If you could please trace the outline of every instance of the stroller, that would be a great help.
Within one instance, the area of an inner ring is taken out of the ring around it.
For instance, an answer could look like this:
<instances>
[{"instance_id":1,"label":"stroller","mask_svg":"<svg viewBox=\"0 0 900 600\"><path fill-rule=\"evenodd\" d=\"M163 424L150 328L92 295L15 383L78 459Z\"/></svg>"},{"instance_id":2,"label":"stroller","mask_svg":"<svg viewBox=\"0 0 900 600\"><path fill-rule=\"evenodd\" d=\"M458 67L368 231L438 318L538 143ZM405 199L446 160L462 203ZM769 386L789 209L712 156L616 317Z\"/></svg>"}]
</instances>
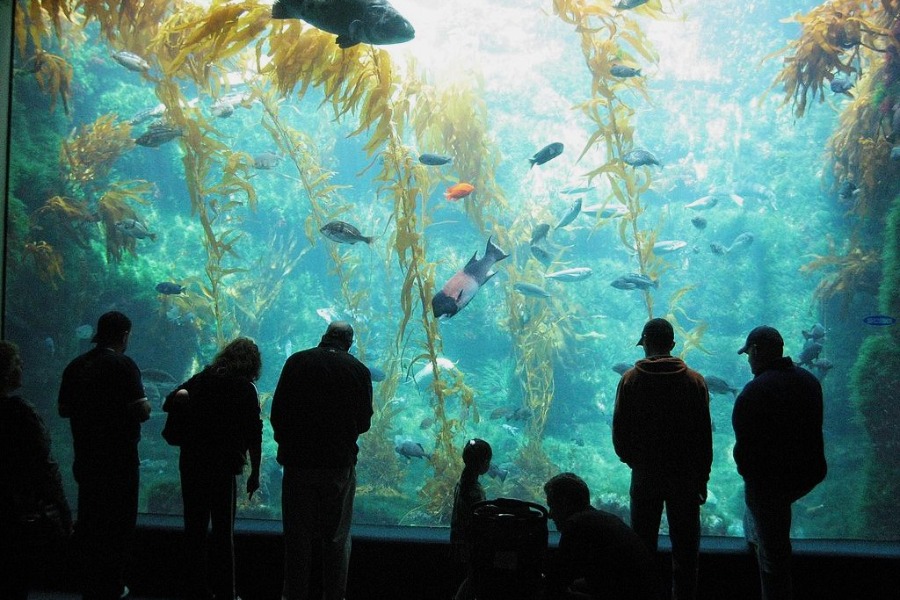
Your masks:
<instances>
[{"instance_id":1,"label":"stroller","mask_svg":"<svg viewBox=\"0 0 900 600\"><path fill-rule=\"evenodd\" d=\"M547 509L539 504L514 499L498 498L477 503L473 508L471 565L474 591L477 600L526 600L540 597L543 587L542 569L548 542Z\"/></svg>"}]
</instances>

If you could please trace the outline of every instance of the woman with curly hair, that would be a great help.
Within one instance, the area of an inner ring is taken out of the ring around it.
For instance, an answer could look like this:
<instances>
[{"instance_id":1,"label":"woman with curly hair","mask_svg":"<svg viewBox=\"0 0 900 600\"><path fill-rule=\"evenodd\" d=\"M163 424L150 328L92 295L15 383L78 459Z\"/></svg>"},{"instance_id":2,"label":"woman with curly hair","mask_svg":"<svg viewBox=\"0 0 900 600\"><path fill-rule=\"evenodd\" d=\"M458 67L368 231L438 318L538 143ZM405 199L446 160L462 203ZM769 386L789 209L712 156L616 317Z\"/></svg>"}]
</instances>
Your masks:
<instances>
[{"instance_id":1,"label":"woman with curly hair","mask_svg":"<svg viewBox=\"0 0 900 600\"><path fill-rule=\"evenodd\" d=\"M245 488L250 499L259 486L262 432L258 395L254 382L260 377L261 357L258 347L251 339L241 337L232 341L217 354L212 363L170 393L162 408L167 412L181 411L189 424L189 434L182 442L179 463L184 513L188 597L202 599L235 600L234 527L237 496L237 475L241 474L249 456L251 470Z\"/></svg>"}]
</instances>

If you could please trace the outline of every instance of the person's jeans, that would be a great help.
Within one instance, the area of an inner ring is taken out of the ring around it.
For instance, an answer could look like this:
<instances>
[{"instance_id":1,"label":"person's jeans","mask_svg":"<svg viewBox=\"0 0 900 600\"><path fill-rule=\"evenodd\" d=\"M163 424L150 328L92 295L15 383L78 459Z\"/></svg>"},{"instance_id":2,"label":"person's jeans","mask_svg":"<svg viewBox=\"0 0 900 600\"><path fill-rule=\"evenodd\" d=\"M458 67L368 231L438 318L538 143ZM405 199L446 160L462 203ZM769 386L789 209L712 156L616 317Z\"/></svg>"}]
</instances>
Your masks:
<instances>
[{"instance_id":1,"label":"person's jeans","mask_svg":"<svg viewBox=\"0 0 900 600\"><path fill-rule=\"evenodd\" d=\"M321 541L322 547L323 596L325 600L343 600L346 588L351 548L350 529L356 485L355 466L338 469L310 469L285 466L283 476L282 505L285 551L284 583L282 594L283 600L308 600L310 596L310 561L313 541Z\"/></svg>"},{"instance_id":2,"label":"person's jeans","mask_svg":"<svg viewBox=\"0 0 900 600\"><path fill-rule=\"evenodd\" d=\"M630 511L632 528L655 555L658 548L658 537L663 507L666 511L672 548L672 600L690 600L696 598L698 573L700 533L699 500L696 478L669 476L633 470L630 491L631 500Z\"/></svg>"},{"instance_id":3,"label":"person's jeans","mask_svg":"<svg viewBox=\"0 0 900 600\"><path fill-rule=\"evenodd\" d=\"M236 476L218 466L209 464L207 458L193 456L182 448L180 459L180 468L184 518L186 578L189 598L209 598L214 594L217 600L234 600L235 594L234 524L236 509Z\"/></svg>"},{"instance_id":4,"label":"person's jeans","mask_svg":"<svg viewBox=\"0 0 900 600\"><path fill-rule=\"evenodd\" d=\"M747 541L755 547L759 568L762 596L762 600L792 600L792 591L791 556L792 552L790 532L792 518L790 497L785 493L762 488L757 485L745 483L745 503L744 528Z\"/></svg>"}]
</instances>

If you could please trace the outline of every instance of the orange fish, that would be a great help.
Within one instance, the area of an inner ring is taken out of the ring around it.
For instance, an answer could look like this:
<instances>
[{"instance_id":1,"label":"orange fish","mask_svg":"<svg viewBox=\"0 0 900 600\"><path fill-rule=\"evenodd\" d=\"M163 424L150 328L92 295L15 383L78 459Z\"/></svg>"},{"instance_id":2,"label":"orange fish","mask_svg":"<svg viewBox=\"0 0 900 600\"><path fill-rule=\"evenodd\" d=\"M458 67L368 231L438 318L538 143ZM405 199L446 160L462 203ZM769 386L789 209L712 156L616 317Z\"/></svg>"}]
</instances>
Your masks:
<instances>
[{"instance_id":1,"label":"orange fish","mask_svg":"<svg viewBox=\"0 0 900 600\"><path fill-rule=\"evenodd\" d=\"M462 182L463 183L458 183L448 188L444 195L447 200L455 201L466 197L474 191L474 186L468 183Z\"/></svg>"}]
</instances>

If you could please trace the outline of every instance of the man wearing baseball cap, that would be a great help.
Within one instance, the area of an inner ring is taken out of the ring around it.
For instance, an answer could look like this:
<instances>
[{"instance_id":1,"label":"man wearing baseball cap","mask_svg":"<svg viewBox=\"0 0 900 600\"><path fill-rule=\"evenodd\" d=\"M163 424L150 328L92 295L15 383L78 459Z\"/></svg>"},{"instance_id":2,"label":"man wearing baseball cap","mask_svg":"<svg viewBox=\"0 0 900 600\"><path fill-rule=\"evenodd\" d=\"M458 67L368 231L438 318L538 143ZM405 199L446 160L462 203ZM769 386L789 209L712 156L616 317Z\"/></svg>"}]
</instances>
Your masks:
<instances>
[{"instance_id":1,"label":"man wearing baseball cap","mask_svg":"<svg viewBox=\"0 0 900 600\"><path fill-rule=\"evenodd\" d=\"M792 598L791 553L790 531L792 503L808 493L823 480L827 472L822 430L823 420L823 398L821 386L814 375L793 363L790 357L783 356L784 340L777 330L767 325L752 329L738 353L747 355L754 379L748 382L735 401L732 418L736 439L733 454L737 468L745 483L745 535L757 554L763 600L783 600Z\"/></svg>"},{"instance_id":2,"label":"man wearing baseball cap","mask_svg":"<svg viewBox=\"0 0 900 600\"><path fill-rule=\"evenodd\" d=\"M643 347L645 356L623 375L618 386L613 419L613 442L617 454L632 470L630 493L631 526L652 552L656 553L662 511L665 506L672 546L672 600L694 599L697 594L700 530L700 506L705 502L712 459L712 436L708 389L704 377L670 354L675 345L673 327L666 319L655 318L646 322L637 345Z\"/></svg>"}]
</instances>

